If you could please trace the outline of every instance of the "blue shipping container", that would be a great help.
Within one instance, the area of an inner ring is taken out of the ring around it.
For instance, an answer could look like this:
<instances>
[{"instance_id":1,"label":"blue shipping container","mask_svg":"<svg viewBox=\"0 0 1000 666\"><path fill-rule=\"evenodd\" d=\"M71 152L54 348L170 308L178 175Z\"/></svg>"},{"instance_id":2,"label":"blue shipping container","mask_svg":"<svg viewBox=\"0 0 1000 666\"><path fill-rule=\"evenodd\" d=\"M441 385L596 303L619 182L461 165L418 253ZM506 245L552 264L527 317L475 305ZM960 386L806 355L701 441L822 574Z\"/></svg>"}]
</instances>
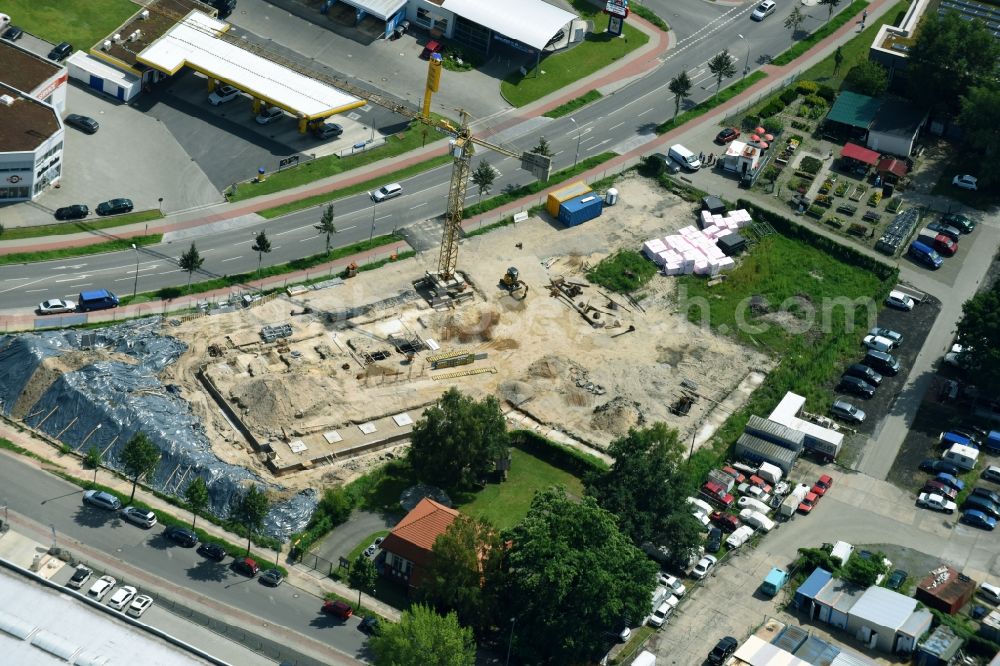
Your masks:
<instances>
[{"instance_id":1,"label":"blue shipping container","mask_svg":"<svg viewBox=\"0 0 1000 666\"><path fill-rule=\"evenodd\" d=\"M984 447L988 453L995 454L1000 453L1000 431L991 431L986 439L984 443Z\"/></svg>"},{"instance_id":2,"label":"blue shipping container","mask_svg":"<svg viewBox=\"0 0 1000 666\"><path fill-rule=\"evenodd\" d=\"M603 208L603 198L596 193L590 192L566 201L561 204L559 210L559 220L567 226L575 226L599 216Z\"/></svg>"}]
</instances>

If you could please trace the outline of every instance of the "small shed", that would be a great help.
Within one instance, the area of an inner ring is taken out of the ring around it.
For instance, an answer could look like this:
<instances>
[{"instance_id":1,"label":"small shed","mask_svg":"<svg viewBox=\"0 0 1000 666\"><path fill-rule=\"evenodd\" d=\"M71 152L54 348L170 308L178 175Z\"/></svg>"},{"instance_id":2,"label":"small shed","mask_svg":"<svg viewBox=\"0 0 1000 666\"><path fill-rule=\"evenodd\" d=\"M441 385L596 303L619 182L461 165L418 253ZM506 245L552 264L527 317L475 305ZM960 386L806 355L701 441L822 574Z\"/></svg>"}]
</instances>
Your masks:
<instances>
[{"instance_id":1,"label":"small shed","mask_svg":"<svg viewBox=\"0 0 1000 666\"><path fill-rule=\"evenodd\" d=\"M840 157L846 164L849 168L853 166L859 166L866 169L877 164L881 155L877 152L851 142L847 142L840 153Z\"/></svg>"},{"instance_id":2,"label":"small shed","mask_svg":"<svg viewBox=\"0 0 1000 666\"><path fill-rule=\"evenodd\" d=\"M954 663L958 652L964 641L954 633L950 627L942 624L937 627L927 638L918 645L915 656L916 666L949 666Z\"/></svg>"},{"instance_id":3,"label":"small shed","mask_svg":"<svg viewBox=\"0 0 1000 666\"><path fill-rule=\"evenodd\" d=\"M702 208L712 214L724 215L726 212L726 204L717 196L710 195L702 198Z\"/></svg>"},{"instance_id":4,"label":"small shed","mask_svg":"<svg viewBox=\"0 0 1000 666\"><path fill-rule=\"evenodd\" d=\"M734 450L734 456L758 464L762 462L768 462L781 468L785 475L789 474L798 455L793 451L744 432L737 441Z\"/></svg>"},{"instance_id":5,"label":"small shed","mask_svg":"<svg viewBox=\"0 0 1000 666\"><path fill-rule=\"evenodd\" d=\"M799 610L804 611L810 618L813 617L813 604L819 591L823 589L834 575L822 567L816 567L806 580L795 592L795 605Z\"/></svg>"},{"instance_id":6,"label":"small shed","mask_svg":"<svg viewBox=\"0 0 1000 666\"><path fill-rule=\"evenodd\" d=\"M716 244L725 255L730 257L735 256L745 251L747 243L745 238L738 233L734 232L720 237L716 240Z\"/></svg>"},{"instance_id":7,"label":"small shed","mask_svg":"<svg viewBox=\"0 0 1000 666\"><path fill-rule=\"evenodd\" d=\"M952 615L967 604L972 597L976 589L976 582L967 576L944 564L931 571L917 586L915 598L929 607Z\"/></svg>"},{"instance_id":8,"label":"small shed","mask_svg":"<svg viewBox=\"0 0 1000 666\"><path fill-rule=\"evenodd\" d=\"M816 596L814 602L818 609L817 619L841 629L847 629L850 617L851 609L864 593L864 589L843 579L831 579Z\"/></svg>"},{"instance_id":9,"label":"small shed","mask_svg":"<svg viewBox=\"0 0 1000 666\"><path fill-rule=\"evenodd\" d=\"M887 157L879 160L876 169L877 173L881 176L884 182L892 184L896 183L907 174L909 169L906 162L892 157Z\"/></svg>"},{"instance_id":10,"label":"small shed","mask_svg":"<svg viewBox=\"0 0 1000 666\"><path fill-rule=\"evenodd\" d=\"M849 610L847 629L861 642L869 647L892 653L909 653L915 649L917 639L931 626L932 616L926 609L916 610L917 600L882 587L873 586L864 591Z\"/></svg>"},{"instance_id":11,"label":"small shed","mask_svg":"<svg viewBox=\"0 0 1000 666\"><path fill-rule=\"evenodd\" d=\"M780 423L754 415L751 415L745 428L745 432L792 450L800 454L804 446L804 434Z\"/></svg>"},{"instance_id":12,"label":"small shed","mask_svg":"<svg viewBox=\"0 0 1000 666\"><path fill-rule=\"evenodd\" d=\"M599 216L603 209L603 199L598 194L591 192L562 202L559 207L559 220L569 227L575 226Z\"/></svg>"},{"instance_id":13,"label":"small shed","mask_svg":"<svg viewBox=\"0 0 1000 666\"><path fill-rule=\"evenodd\" d=\"M887 99L882 102L869 129L866 145L873 150L902 157L909 157L918 136L928 117L927 110L915 106L912 102L893 99Z\"/></svg>"}]
</instances>

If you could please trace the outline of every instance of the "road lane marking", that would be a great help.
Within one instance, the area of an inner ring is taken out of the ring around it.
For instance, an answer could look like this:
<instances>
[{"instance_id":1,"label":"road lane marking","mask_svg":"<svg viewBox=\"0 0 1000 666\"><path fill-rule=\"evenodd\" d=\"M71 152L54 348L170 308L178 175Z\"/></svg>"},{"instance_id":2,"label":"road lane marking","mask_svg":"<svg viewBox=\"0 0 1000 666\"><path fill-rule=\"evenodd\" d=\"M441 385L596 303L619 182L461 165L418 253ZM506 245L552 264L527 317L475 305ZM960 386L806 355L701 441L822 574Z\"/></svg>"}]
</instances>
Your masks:
<instances>
[{"instance_id":1,"label":"road lane marking","mask_svg":"<svg viewBox=\"0 0 1000 666\"><path fill-rule=\"evenodd\" d=\"M416 205L412 207L410 207L410 211L420 207L427 205L430 202L423 202L421 203ZM385 219L383 218L376 218L376 222L379 219Z\"/></svg>"},{"instance_id":2,"label":"road lane marking","mask_svg":"<svg viewBox=\"0 0 1000 666\"><path fill-rule=\"evenodd\" d=\"M388 215L383 216L379 217L376 217L375 219L376 223L378 221L392 217L392 215L390 214ZM419 204L422 205L426 205L424 204Z\"/></svg>"},{"instance_id":3,"label":"road lane marking","mask_svg":"<svg viewBox=\"0 0 1000 666\"><path fill-rule=\"evenodd\" d=\"M88 275L81 276L77 276L60 280L53 280L57 283L74 282L78 282L82 280L88 280L90 276Z\"/></svg>"},{"instance_id":4,"label":"road lane marking","mask_svg":"<svg viewBox=\"0 0 1000 666\"><path fill-rule=\"evenodd\" d=\"M228 258L228 259L221 260L221 263L223 263L240 259L242 258L241 256L237 256L237 257Z\"/></svg>"},{"instance_id":5,"label":"road lane marking","mask_svg":"<svg viewBox=\"0 0 1000 666\"><path fill-rule=\"evenodd\" d=\"M611 130L613 130L625 124L624 121L623 121L609 128L609 132Z\"/></svg>"},{"instance_id":6,"label":"road lane marking","mask_svg":"<svg viewBox=\"0 0 1000 666\"><path fill-rule=\"evenodd\" d=\"M640 117L646 114L655 110L655 108L650 108L646 110L637 114L637 117Z\"/></svg>"}]
</instances>

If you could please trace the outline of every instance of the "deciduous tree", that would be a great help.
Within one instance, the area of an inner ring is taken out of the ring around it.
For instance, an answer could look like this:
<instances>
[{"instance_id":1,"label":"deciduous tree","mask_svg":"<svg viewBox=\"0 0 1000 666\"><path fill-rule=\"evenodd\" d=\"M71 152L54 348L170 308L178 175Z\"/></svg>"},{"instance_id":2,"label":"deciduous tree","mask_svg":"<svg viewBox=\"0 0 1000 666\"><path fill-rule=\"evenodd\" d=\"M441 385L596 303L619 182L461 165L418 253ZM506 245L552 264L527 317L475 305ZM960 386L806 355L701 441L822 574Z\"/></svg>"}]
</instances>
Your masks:
<instances>
[{"instance_id":1,"label":"deciduous tree","mask_svg":"<svg viewBox=\"0 0 1000 666\"><path fill-rule=\"evenodd\" d=\"M721 87L721 81L725 78L730 78L735 75L736 69L734 59L726 48L721 52L708 61L707 65L710 71L717 81L717 94Z\"/></svg>"},{"instance_id":2,"label":"deciduous tree","mask_svg":"<svg viewBox=\"0 0 1000 666\"><path fill-rule=\"evenodd\" d=\"M132 480L132 491L129 502L133 501L138 480L143 477L149 478L155 473L162 453L143 431L139 431L133 435L122 449L121 458L121 463L126 473Z\"/></svg>"},{"instance_id":3,"label":"deciduous tree","mask_svg":"<svg viewBox=\"0 0 1000 666\"><path fill-rule=\"evenodd\" d=\"M540 136L538 144L533 148L532 148L531 152L547 157L551 157L552 155L551 149L547 141L544 136Z\"/></svg>"},{"instance_id":4,"label":"deciduous tree","mask_svg":"<svg viewBox=\"0 0 1000 666\"><path fill-rule=\"evenodd\" d=\"M495 463L509 455L509 437L499 402L491 395L478 402L452 388L445 392L437 404L426 409L412 430L409 457L410 464L421 480L448 488L467 486L494 469Z\"/></svg>"},{"instance_id":5,"label":"deciduous tree","mask_svg":"<svg viewBox=\"0 0 1000 666\"><path fill-rule=\"evenodd\" d=\"M488 161L484 159L479 164L472 174L472 181L478 187L479 193L479 202L484 195L489 193L496 178L496 173Z\"/></svg>"},{"instance_id":6,"label":"deciduous tree","mask_svg":"<svg viewBox=\"0 0 1000 666\"><path fill-rule=\"evenodd\" d=\"M792 39L794 42L795 37L806 18L806 16L799 8L796 4L784 22L784 27L790 30Z\"/></svg>"},{"instance_id":7,"label":"deciduous tree","mask_svg":"<svg viewBox=\"0 0 1000 666\"><path fill-rule=\"evenodd\" d=\"M248 532L247 555L250 555L251 541L253 534L261 530L270 507L270 502L265 492L258 489L256 485L250 485L247 489L235 497L230 509L230 518L244 527Z\"/></svg>"},{"instance_id":8,"label":"deciduous tree","mask_svg":"<svg viewBox=\"0 0 1000 666\"><path fill-rule=\"evenodd\" d=\"M888 72L881 64L866 59L851 69L844 81L846 87L851 91L872 97L879 97L885 93L888 87Z\"/></svg>"},{"instance_id":9,"label":"deciduous tree","mask_svg":"<svg viewBox=\"0 0 1000 666\"><path fill-rule=\"evenodd\" d=\"M1000 284L995 284L992 288L979 292L963 305L963 314L957 325L957 338L963 347L959 360L960 366L964 368L983 395L997 395L1000 391Z\"/></svg>"},{"instance_id":10,"label":"deciduous tree","mask_svg":"<svg viewBox=\"0 0 1000 666\"><path fill-rule=\"evenodd\" d=\"M476 659L476 647L471 629L465 628L459 624L456 614L452 612L445 616L439 615L427 606L416 604L402 614L399 623L382 623L380 632L369 640L369 646L375 656L375 666L426 666L430 664L437 666L474 666Z\"/></svg>"},{"instance_id":11,"label":"deciduous tree","mask_svg":"<svg viewBox=\"0 0 1000 666\"><path fill-rule=\"evenodd\" d=\"M93 482L96 483L97 473L102 463L103 457L101 450L92 445L88 449L85 455L84 460L85 465L93 469L94 471L94 477Z\"/></svg>"},{"instance_id":12,"label":"deciduous tree","mask_svg":"<svg viewBox=\"0 0 1000 666\"><path fill-rule=\"evenodd\" d=\"M187 486L184 492L185 499L192 514L192 529L195 526L197 515L203 511L209 504L209 495L206 483L202 477L198 476Z\"/></svg>"},{"instance_id":13,"label":"deciduous tree","mask_svg":"<svg viewBox=\"0 0 1000 666\"><path fill-rule=\"evenodd\" d=\"M193 272L200 270L204 262L204 258L199 253L194 242L192 242L190 248L182 254L177 263L181 269L189 273L188 285L187 286L189 290Z\"/></svg>"},{"instance_id":14,"label":"deciduous tree","mask_svg":"<svg viewBox=\"0 0 1000 666\"><path fill-rule=\"evenodd\" d=\"M829 21L835 8L840 4L841 0L819 0L818 4L828 6L828 16L827 23Z\"/></svg>"},{"instance_id":15,"label":"deciduous tree","mask_svg":"<svg viewBox=\"0 0 1000 666\"><path fill-rule=\"evenodd\" d=\"M251 250L258 253L258 261L257 276L259 277L263 253L270 253L272 249L271 244L264 230L261 230L256 236Z\"/></svg>"},{"instance_id":16,"label":"deciduous tree","mask_svg":"<svg viewBox=\"0 0 1000 666\"><path fill-rule=\"evenodd\" d=\"M374 562L362 552L357 557L351 564L348 573L348 578L350 586L358 590L359 594L358 603L358 607L361 608L361 598L362 592L374 593L378 575Z\"/></svg>"},{"instance_id":17,"label":"deciduous tree","mask_svg":"<svg viewBox=\"0 0 1000 666\"><path fill-rule=\"evenodd\" d=\"M326 253L329 254L330 250L331 238L333 234L338 233L334 223L334 206L331 204L325 207L319 223L313 227L322 235L325 235L326 247Z\"/></svg>"},{"instance_id":18,"label":"deciduous tree","mask_svg":"<svg viewBox=\"0 0 1000 666\"><path fill-rule=\"evenodd\" d=\"M975 173L979 180L979 187L990 187L1000 184L1000 135L995 114L1000 106L1000 86L993 84L971 88L961 101L961 112L957 121L963 130L963 144L967 155L977 157Z\"/></svg>"},{"instance_id":19,"label":"deciduous tree","mask_svg":"<svg viewBox=\"0 0 1000 666\"><path fill-rule=\"evenodd\" d=\"M690 94L691 89L693 85L686 71L682 71L669 82L668 89L675 97L675 110L674 119L679 113L680 106L683 102Z\"/></svg>"},{"instance_id":20,"label":"deciduous tree","mask_svg":"<svg viewBox=\"0 0 1000 666\"><path fill-rule=\"evenodd\" d=\"M650 592L654 587L656 567L618 528L618 518L600 507L592 497L570 498L562 488L537 492L527 515L508 535L511 546L505 559L508 576L506 606L517 619L513 640L515 650L525 663L583 663L592 660L604 645L603 634L625 620L634 625L649 613Z\"/></svg>"}]
</instances>

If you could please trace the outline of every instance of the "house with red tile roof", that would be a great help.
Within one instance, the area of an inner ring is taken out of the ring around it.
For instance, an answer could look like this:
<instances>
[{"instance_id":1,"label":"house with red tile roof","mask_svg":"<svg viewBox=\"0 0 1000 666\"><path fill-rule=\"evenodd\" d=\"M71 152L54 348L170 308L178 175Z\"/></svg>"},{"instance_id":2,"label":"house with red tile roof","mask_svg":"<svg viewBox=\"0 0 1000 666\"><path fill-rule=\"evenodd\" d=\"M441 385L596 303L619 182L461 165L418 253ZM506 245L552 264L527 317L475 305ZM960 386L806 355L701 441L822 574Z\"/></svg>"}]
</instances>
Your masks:
<instances>
[{"instance_id":1,"label":"house with red tile roof","mask_svg":"<svg viewBox=\"0 0 1000 666\"><path fill-rule=\"evenodd\" d=\"M433 558L432 548L437 538L446 531L455 519L459 516L459 512L425 497L397 524L381 544L381 549L385 553L384 576L413 588L419 586L421 577Z\"/></svg>"}]
</instances>

